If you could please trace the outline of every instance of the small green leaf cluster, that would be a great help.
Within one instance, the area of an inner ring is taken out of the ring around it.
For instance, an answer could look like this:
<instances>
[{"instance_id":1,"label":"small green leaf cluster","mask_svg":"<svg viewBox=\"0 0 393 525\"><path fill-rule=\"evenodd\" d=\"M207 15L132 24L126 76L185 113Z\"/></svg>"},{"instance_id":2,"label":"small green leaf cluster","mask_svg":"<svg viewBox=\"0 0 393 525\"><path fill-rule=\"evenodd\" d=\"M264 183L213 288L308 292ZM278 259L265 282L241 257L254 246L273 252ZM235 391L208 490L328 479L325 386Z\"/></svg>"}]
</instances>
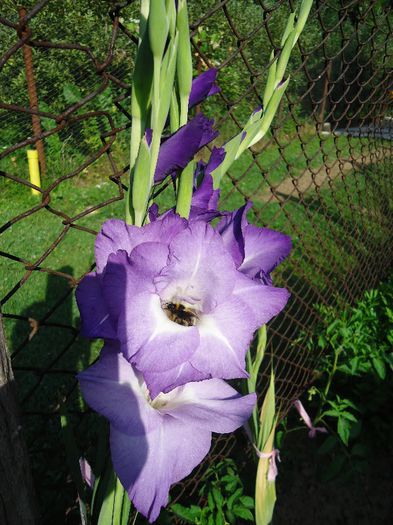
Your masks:
<instances>
[{"instance_id":1,"label":"small green leaf cluster","mask_svg":"<svg viewBox=\"0 0 393 525\"><path fill-rule=\"evenodd\" d=\"M321 327L317 328L319 332L312 340L313 345L317 341L318 346L325 351L325 357L320 368L321 372L328 372L332 366L335 353L339 353L336 368L337 372L350 376L359 376L370 373L375 374L381 379L385 379L387 370L393 370L393 278L387 284L379 288L366 292L361 300L351 309L344 310L337 318L335 309L327 307L320 307L319 312L328 324L326 330L321 331Z\"/></svg>"},{"instance_id":2,"label":"small green leaf cluster","mask_svg":"<svg viewBox=\"0 0 393 525\"><path fill-rule=\"evenodd\" d=\"M253 498L244 494L244 489L243 484L239 476L235 462L231 458L227 458L217 463L212 465L206 472L201 481L201 487L199 491L199 496L203 502L203 506L193 505L187 507L177 503L171 505L171 509L174 514L185 522L197 525L229 525L241 523L242 520L254 522L253 514L254 502Z\"/></svg>"}]
</instances>

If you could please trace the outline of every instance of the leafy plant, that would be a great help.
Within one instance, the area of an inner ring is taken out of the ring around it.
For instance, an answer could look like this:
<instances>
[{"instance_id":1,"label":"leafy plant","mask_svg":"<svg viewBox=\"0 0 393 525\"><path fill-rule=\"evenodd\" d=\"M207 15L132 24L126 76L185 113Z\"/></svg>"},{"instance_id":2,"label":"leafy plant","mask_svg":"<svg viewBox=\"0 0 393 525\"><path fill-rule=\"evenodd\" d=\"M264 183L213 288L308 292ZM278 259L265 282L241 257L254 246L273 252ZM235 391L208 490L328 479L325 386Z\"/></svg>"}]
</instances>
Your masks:
<instances>
[{"instance_id":1,"label":"leafy plant","mask_svg":"<svg viewBox=\"0 0 393 525\"><path fill-rule=\"evenodd\" d=\"M314 423L323 423L331 432L319 449L318 455L328 460L328 466L323 469L322 476L325 480L331 479L344 472L344 467L351 462L351 470L357 472L364 468L366 455L372 453L364 428L366 423L372 418L374 434L384 427L382 414L391 389L393 365L393 277L387 282L368 292L352 307L340 312L331 307L317 306L322 322L318 325L311 338L306 339L307 346L314 351L317 346L325 353L318 370L319 381L309 391L309 398L317 403L317 413Z\"/></svg>"},{"instance_id":2,"label":"leafy plant","mask_svg":"<svg viewBox=\"0 0 393 525\"><path fill-rule=\"evenodd\" d=\"M239 519L254 522L253 514L254 502L253 498L244 494L244 489L243 484L239 476L235 462L231 458L227 458L212 465L206 472L202 479L201 489L199 491L199 496L204 503L203 506L196 505L184 506L178 503L173 504L171 507L172 512L187 523L191 523L197 525L229 525L239 523Z\"/></svg>"}]
</instances>

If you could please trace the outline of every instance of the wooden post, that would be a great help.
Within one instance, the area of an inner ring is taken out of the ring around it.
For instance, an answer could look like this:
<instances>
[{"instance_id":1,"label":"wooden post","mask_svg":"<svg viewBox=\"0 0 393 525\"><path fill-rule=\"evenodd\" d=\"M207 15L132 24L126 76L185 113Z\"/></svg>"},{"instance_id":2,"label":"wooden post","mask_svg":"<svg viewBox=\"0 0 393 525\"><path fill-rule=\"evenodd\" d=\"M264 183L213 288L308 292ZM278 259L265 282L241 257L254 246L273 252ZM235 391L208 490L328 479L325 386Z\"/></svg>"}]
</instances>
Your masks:
<instances>
[{"instance_id":1,"label":"wooden post","mask_svg":"<svg viewBox=\"0 0 393 525\"><path fill-rule=\"evenodd\" d=\"M15 382L6 345L1 313L0 314L0 524L5 525L34 525L38 523L33 485L27 449L22 434L22 429L19 419L19 413L16 395Z\"/></svg>"},{"instance_id":2,"label":"wooden post","mask_svg":"<svg viewBox=\"0 0 393 525\"><path fill-rule=\"evenodd\" d=\"M32 52L31 47L25 44L23 47L23 52L24 58L29 100L30 104L30 109L38 111L38 100L34 74ZM46 166L44 146L42 139L37 138L36 142L35 142L40 165L40 171L43 176L46 172ZM32 119L33 137L40 137L42 132L40 118L38 115L32 114ZM21 21L26 14L26 9L20 6L19 11L19 18ZM26 26L22 32L22 35L26 34L27 30Z\"/></svg>"}]
</instances>

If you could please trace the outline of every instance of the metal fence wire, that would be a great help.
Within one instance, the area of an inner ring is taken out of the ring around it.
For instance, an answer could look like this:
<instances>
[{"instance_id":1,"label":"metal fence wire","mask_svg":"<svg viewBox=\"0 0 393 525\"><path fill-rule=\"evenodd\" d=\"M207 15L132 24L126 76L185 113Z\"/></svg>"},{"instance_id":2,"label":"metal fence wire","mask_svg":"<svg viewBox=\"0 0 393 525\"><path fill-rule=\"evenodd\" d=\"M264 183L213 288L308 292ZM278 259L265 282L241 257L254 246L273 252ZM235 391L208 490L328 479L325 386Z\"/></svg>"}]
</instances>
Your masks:
<instances>
[{"instance_id":1,"label":"metal fence wire","mask_svg":"<svg viewBox=\"0 0 393 525\"><path fill-rule=\"evenodd\" d=\"M93 239L106 217L123 217L130 128L130 90L137 37L137 3L42 0L19 9L11 1L3 3L0 21L0 120L1 256L2 276L0 284L1 309L20 396L25 431L44 523L76 523L76 493L69 476L60 429L59 412L62 405L73 415L78 445L89 458L96 438L97 416L88 410L79 395L75 374L96 359L100 343L81 340L78 335L79 318L73 294L79 279L93 267ZM272 353L275 363L278 398L284 415L294 401L312 382L321 351L307 348L305 342L320 318L316 304L344 307L385 277L391 265L393 248L392 229L393 206L392 159L393 118L390 104L393 91L391 3L380 0L317 0L290 62L291 81L269 135L233 166L222 185L221 207L231 210L252 199L251 222L280 230L292 236L294 248L290 257L274 274L275 284L286 286L292 294L286 310L269 325L265 373ZM191 35L196 73L216 66L221 92L200 106L208 116L214 116L221 133L217 145L239 130L250 112L260 104L271 48L280 53L280 36L290 10L297 6L293 0L207 0L190 3ZM245 437L241 433L216 439L210 456L173 494L181 501L198 491L198 478L210 462L247 448ZM41 158L42 186L32 196L25 150L41 146L46 159ZM163 204L171 201L170 187L160 197ZM260 391L264 389L267 377L261 376ZM32 81L37 97L32 99Z\"/></svg>"}]
</instances>

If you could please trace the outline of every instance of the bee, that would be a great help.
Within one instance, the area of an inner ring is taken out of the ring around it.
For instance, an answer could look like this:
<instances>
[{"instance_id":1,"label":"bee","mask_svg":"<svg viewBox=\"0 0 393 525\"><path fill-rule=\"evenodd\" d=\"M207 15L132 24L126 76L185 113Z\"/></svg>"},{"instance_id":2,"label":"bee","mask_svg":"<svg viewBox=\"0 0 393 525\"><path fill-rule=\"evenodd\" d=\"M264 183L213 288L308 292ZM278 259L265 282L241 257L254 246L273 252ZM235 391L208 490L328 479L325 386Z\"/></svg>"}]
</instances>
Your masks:
<instances>
[{"instance_id":1,"label":"bee","mask_svg":"<svg viewBox=\"0 0 393 525\"><path fill-rule=\"evenodd\" d=\"M174 322L180 325L189 327L195 325L198 317L195 311L187 307L180 303L169 302L164 305L164 309L169 319Z\"/></svg>"}]
</instances>

